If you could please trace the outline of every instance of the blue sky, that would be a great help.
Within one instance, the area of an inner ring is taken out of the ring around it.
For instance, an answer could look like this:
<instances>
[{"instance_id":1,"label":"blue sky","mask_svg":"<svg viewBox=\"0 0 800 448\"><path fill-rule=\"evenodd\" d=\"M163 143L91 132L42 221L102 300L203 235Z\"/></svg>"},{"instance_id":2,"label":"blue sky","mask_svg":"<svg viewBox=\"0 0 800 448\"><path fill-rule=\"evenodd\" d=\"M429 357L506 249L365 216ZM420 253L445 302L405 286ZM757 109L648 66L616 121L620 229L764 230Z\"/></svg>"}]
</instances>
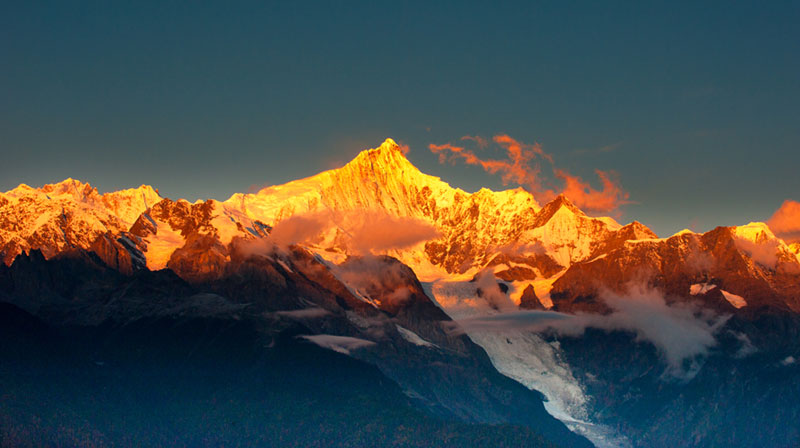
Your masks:
<instances>
[{"instance_id":1,"label":"blue sky","mask_svg":"<svg viewBox=\"0 0 800 448\"><path fill-rule=\"evenodd\" d=\"M475 167L440 165L427 144L457 142L461 136L506 134L526 142L539 142L560 167L595 183L594 169L614 170L634 203L623 207L620 221L640 220L664 236L687 226L699 230L768 218L784 199L800 199L800 5L796 2L518 2L297 2L282 3L72 2L4 2L0 7L0 191L23 182L35 186L73 176L106 191L149 183L171 198L223 198L256 185L281 183L342 164L364 149L391 137L410 146L409 159L421 169L467 190L504 187L498 178Z\"/></svg>"}]
</instances>

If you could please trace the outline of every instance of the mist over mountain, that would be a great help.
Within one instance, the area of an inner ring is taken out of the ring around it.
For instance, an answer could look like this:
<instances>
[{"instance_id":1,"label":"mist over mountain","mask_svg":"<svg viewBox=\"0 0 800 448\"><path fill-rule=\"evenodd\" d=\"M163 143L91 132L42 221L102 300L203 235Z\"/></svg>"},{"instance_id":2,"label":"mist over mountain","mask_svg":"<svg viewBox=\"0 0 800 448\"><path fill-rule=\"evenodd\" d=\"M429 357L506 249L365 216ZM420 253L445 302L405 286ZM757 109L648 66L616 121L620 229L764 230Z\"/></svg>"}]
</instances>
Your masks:
<instances>
[{"instance_id":1,"label":"mist over mountain","mask_svg":"<svg viewBox=\"0 0 800 448\"><path fill-rule=\"evenodd\" d=\"M718 227L702 234L687 230L662 238L638 221L622 224L612 217L589 215L571 200L570 190L542 198L526 189L463 191L420 171L405 158L405 149L389 138L377 148L364 151L346 165L306 178L219 200L189 201L162 197L154 185L101 194L88 183L71 179L37 188L24 185L0 194L0 311L3 320L0 353L0 441L6 445L202 445L239 444L269 446L792 446L800 443L796 421L800 414L800 251L797 243L777 235L792 235L791 204L769 222Z\"/></svg>"}]
</instances>

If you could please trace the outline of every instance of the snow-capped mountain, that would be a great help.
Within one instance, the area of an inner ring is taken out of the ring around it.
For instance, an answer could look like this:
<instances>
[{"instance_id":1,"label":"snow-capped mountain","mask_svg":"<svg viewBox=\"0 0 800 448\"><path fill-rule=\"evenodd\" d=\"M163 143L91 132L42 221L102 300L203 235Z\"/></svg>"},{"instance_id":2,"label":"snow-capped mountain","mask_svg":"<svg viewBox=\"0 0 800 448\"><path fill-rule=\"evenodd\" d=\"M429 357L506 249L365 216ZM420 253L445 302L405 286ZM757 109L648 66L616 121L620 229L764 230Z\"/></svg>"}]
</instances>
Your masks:
<instances>
[{"instance_id":1,"label":"snow-capped mountain","mask_svg":"<svg viewBox=\"0 0 800 448\"><path fill-rule=\"evenodd\" d=\"M647 269L660 273L661 282L677 293L711 278L725 279L731 292L741 296L770 293L778 300L789 300L800 261L796 242L792 247L775 237L763 223L717 230L701 235L686 231L662 240L638 221L622 226L610 217L589 217L562 195L542 206L523 188L496 192L484 188L472 194L450 186L439 178L422 173L408 161L399 145L389 138L380 147L363 151L347 165L303 179L262 189L254 194L235 194L224 202L212 200L192 202L162 198L151 186L103 194L86 184L71 179L37 189L23 185L0 196L0 253L7 265L20 253L37 248L48 258L71 248L92 249L108 263L130 271L143 266L153 270L169 267L187 277L197 278L217 272L230 258L230 245L236 239L263 239L272 227L294 216L316 215L330 221L315 240L298 241L336 261L355 252L344 236L352 232L353 219L366 211L428 223L439 235L413 247L387 251L409 265L423 281L462 275L470 277L489 266L498 278L513 284L512 299L519 304L525 290L546 308L553 306L549 295L552 285L560 298L558 309L569 309L567 296L585 297L600 285L618 287ZM679 270L683 274L679 283L674 277Z\"/></svg>"},{"instance_id":2,"label":"snow-capped mountain","mask_svg":"<svg viewBox=\"0 0 800 448\"><path fill-rule=\"evenodd\" d=\"M16 256L31 249L40 249L48 258L73 247L87 249L107 235L117 238L125 234L144 211L162 200L157 191L149 186L102 194L88 184L72 179L67 179L59 183L46 185L40 188L33 188L23 184L12 190L0 194L0 254L6 264L11 263Z\"/></svg>"},{"instance_id":3,"label":"snow-capped mountain","mask_svg":"<svg viewBox=\"0 0 800 448\"><path fill-rule=\"evenodd\" d=\"M720 227L703 234L685 231L664 239L655 238L630 240L592 260L571 266L554 284L551 294L556 309L574 311L603 305L587 297L597 297L598 288L606 288L620 292L633 278L658 286L674 297L705 298L706 305L733 311L728 307L756 309L766 306L800 311L798 296L800 289L800 266L796 254L763 223L751 223L745 226L731 227ZM740 298L732 301L732 294Z\"/></svg>"},{"instance_id":4,"label":"snow-capped mountain","mask_svg":"<svg viewBox=\"0 0 800 448\"><path fill-rule=\"evenodd\" d=\"M327 171L305 179L265 188L255 194L235 194L225 202L226 207L237 210L246 216L270 224L277 223L293 215L312 213L339 213L375 211L398 217L419 219L430 223L441 233L441 237L425 245L423 253L415 254L420 263L427 261L449 273L460 273L486 261L493 248L506 246L531 225L540 207L532 195L522 189L494 192L484 188L472 194L450 186L436 177L423 174L407 160L399 146L388 138L380 147L361 152L356 158L341 168ZM347 250L347 247L336 247L335 234L328 241L320 242L327 249ZM348 231L346 221L339 230Z\"/></svg>"},{"instance_id":5,"label":"snow-capped mountain","mask_svg":"<svg viewBox=\"0 0 800 448\"><path fill-rule=\"evenodd\" d=\"M438 178L422 173L405 158L401 147L388 138L380 147L362 152L352 161L341 168L324 172L312 177L262 189L257 194L234 194L224 205L254 219L273 225L293 215L318 212L329 213L375 210L395 216L416 218L431 223L442 236L417 249L418 253L399 253L400 257L421 273L425 273L424 264L429 263L450 274L456 274L483 267L493 260L496 265L502 260L519 267L515 275L531 278L556 272L577 261L585 260L606 246L620 240L655 236L649 229L637 223L622 228L612 217L593 218L586 215L561 195L542 208L533 196L522 188L495 192L484 188L472 194L452 187ZM337 249L335 239L318 243L321 248L347 250L346 246Z\"/></svg>"},{"instance_id":6,"label":"snow-capped mountain","mask_svg":"<svg viewBox=\"0 0 800 448\"><path fill-rule=\"evenodd\" d=\"M405 156L402 148L389 138L377 148L366 150L342 167L249 194L235 194L227 200L188 201L164 198L151 186L102 194L88 184L70 179L36 189L23 185L0 195L0 254L5 265L0 270L0 302L12 303L46 321L90 325L166 316L229 315L252 320L274 339L289 332L308 342L377 366L420 406L447 418L531 425L530 419L512 416L523 408L534 414L542 403L528 397L509 399L510 386L493 376L494 369L548 398L545 408L568 427L600 446L626 446L646 431L672 441L649 422L629 428L601 410L624 410L638 386L657 388L663 371L691 381L716 346L729 355L725 362L710 361L719 372L729 359L749 359L755 353L769 353L771 365L791 366L800 354L777 349L769 319L782 322L775 331L790 339L800 333L794 320L800 308L800 243L787 244L762 223L717 228L702 234L686 230L662 239L638 221L623 225L609 217L590 217L562 195L542 205L525 189L466 192L418 170ZM588 328L600 328L613 336L594 337L587 347L605 340L620 347L619 355L651 383L591 371L589 367L616 360L587 356L575 338ZM682 347L678 357L658 334L671 331L671 324L699 338L701 347ZM415 228L414 236L401 244L369 245L389 233L402 233ZM663 395L667 426L675 425L682 405ZM645 321L656 330L648 331L638 319L662 312L667 320ZM606 392L619 382L633 385L616 396ZM659 355L641 351L640 342L649 341ZM497 402L482 410L469 400ZM481 391L479 375L494 379ZM433 363L444 370L432 373L427 370Z\"/></svg>"},{"instance_id":7,"label":"snow-capped mountain","mask_svg":"<svg viewBox=\"0 0 800 448\"><path fill-rule=\"evenodd\" d=\"M527 278L551 274L575 262L584 260L619 240L654 236L648 229L636 223L623 227L610 218L589 218L562 196L541 208L532 195L522 189L494 192L485 188L471 194L450 186L438 178L423 174L407 160L396 143L389 139L378 148L364 151L344 167L286 184L265 188L255 194L236 194L224 202L210 200L193 204L162 198L149 186L101 195L90 186L71 179L36 190L23 185L4 194L1 203L4 220L0 236L5 263L10 263L16 255L31 248L40 249L48 257L71 247L89 248L102 233L118 235L128 232L142 239L136 245L141 247L150 270L166 267L173 252L185 246L191 236L207 235L226 247L236 237L262 237L268 228L292 216L313 213L343 213L373 210L394 216L415 218L430 223L442 235L417 250L399 254L418 268L427 262L447 273L461 273L493 263L514 264L516 277ZM349 249L333 236L316 244L321 249L345 252ZM347 222L337 223L339 233L347 231Z\"/></svg>"}]
</instances>

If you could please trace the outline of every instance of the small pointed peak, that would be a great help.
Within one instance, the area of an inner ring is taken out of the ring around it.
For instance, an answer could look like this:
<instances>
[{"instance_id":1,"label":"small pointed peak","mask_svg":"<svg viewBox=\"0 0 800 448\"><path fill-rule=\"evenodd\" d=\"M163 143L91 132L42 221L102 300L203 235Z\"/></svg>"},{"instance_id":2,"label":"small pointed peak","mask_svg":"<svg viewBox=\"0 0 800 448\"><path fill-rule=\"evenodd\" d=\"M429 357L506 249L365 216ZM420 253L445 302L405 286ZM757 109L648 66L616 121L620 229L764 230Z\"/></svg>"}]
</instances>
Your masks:
<instances>
[{"instance_id":1,"label":"small pointed peak","mask_svg":"<svg viewBox=\"0 0 800 448\"><path fill-rule=\"evenodd\" d=\"M71 186L82 187L89 184L73 178L69 177L62 181L54 184L49 184L47 185L60 186Z\"/></svg>"},{"instance_id":2,"label":"small pointed peak","mask_svg":"<svg viewBox=\"0 0 800 448\"><path fill-rule=\"evenodd\" d=\"M648 229L647 226L646 226L638 221L635 220L624 226L624 228L639 229Z\"/></svg>"},{"instance_id":3,"label":"small pointed peak","mask_svg":"<svg viewBox=\"0 0 800 448\"><path fill-rule=\"evenodd\" d=\"M576 206L563 194L560 194L542 207L537 216L534 228L543 225L547 222L558 212L563 209L571 213L576 216L586 216L585 213Z\"/></svg>"},{"instance_id":4,"label":"small pointed peak","mask_svg":"<svg viewBox=\"0 0 800 448\"><path fill-rule=\"evenodd\" d=\"M541 302L537 296L534 289L533 285L529 284L524 290L520 298L519 308L527 310L546 310L546 308Z\"/></svg>"},{"instance_id":5,"label":"small pointed peak","mask_svg":"<svg viewBox=\"0 0 800 448\"><path fill-rule=\"evenodd\" d=\"M153 187L153 186L145 184L140 185L137 190L141 192L146 195L155 196L160 196L158 189Z\"/></svg>"},{"instance_id":6,"label":"small pointed peak","mask_svg":"<svg viewBox=\"0 0 800 448\"><path fill-rule=\"evenodd\" d=\"M143 184L138 187L115 191L106 193L102 195L105 201L109 201L112 203L116 203L121 200L130 203L131 200L137 203L141 202L147 208L163 199L159 194L158 189L154 188L151 185Z\"/></svg>"},{"instance_id":7,"label":"small pointed peak","mask_svg":"<svg viewBox=\"0 0 800 448\"><path fill-rule=\"evenodd\" d=\"M566 208L576 214L581 215L585 215L585 213L576 206L563 194L559 194L559 195L543 207L546 208L550 207L555 211L562 208Z\"/></svg>"},{"instance_id":8,"label":"small pointed peak","mask_svg":"<svg viewBox=\"0 0 800 448\"><path fill-rule=\"evenodd\" d=\"M637 221L633 221L619 229L619 231L626 235L626 239L636 240L645 239L653 239L658 238L658 235L645 225Z\"/></svg>"},{"instance_id":9,"label":"small pointed peak","mask_svg":"<svg viewBox=\"0 0 800 448\"><path fill-rule=\"evenodd\" d=\"M91 194L97 194L96 189L89 184L70 177L58 183L44 185L40 190L41 191L47 194L53 194L57 195L62 194L70 194L77 200L81 200Z\"/></svg>"},{"instance_id":10,"label":"small pointed peak","mask_svg":"<svg viewBox=\"0 0 800 448\"><path fill-rule=\"evenodd\" d=\"M386 138L378 147L369 149L361 152L364 153L381 153L398 154L404 156L408 151L408 147L405 145L401 145L396 142L391 138Z\"/></svg>"},{"instance_id":11,"label":"small pointed peak","mask_svg":"<svg viewBox=\"0 0 800 448\"><path fill-rule=\"evenodd\" d=\"M566 196L562 193L560 194L559 194L550 202L556 203L560 203L558 204L565 203L571 203Z\"/></svg>"},{"instance_id":12,"label":"small pointed peak","mask_svg":"<svg viewBox=\"0 0 800 448\"><path fill-rule=\"evenodd\" d=\"M385 150L397 150L401 147L391 138L386 138L385 141L376 149Z\"/></svg>"},{"instance_id":13,"label":"small pointed peak","mask_svg":"<svg viewBox=\"0 0 800 448\"><path fill-rule=\"evenodd\" d=\"M85 185L90 185L74 178L69 177L57 183L47 184L43 187L56 187L63 186L67 187L76 186L81 187Z\"/></svg>"},{"instance_id":14,"label":"small pointed peak","mask_svg":"<svg viewBox=\"0 0 800 448\"><path fill-rule=\"evenodd\" d=\"M376 148L368 149L360 152L357 157L350 162L356 164L363 165L367 164L371 166L377 165L385 170L391 167L398 168L404 168L413 167L412 163L404 156L407 151L407 147L399 145L391 138L387 138L381 145Z\"/></svg>"}]
</instances>

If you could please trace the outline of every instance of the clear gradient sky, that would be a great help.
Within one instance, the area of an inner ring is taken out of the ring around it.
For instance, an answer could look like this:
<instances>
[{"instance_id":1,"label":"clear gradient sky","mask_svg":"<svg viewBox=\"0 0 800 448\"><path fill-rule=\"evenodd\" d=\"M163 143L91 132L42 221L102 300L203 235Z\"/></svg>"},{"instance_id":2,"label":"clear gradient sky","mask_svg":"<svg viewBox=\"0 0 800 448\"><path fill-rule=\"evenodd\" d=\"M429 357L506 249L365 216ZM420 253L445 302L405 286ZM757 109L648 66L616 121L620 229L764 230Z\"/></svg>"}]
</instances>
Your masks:
<instances>
[{"instance_id":1,"label":"clear gradient sky","mask_svg":"<svg viewBox=\"0 0 800 448\"><path fill-rule=\"evenodd\" d=\"M409 159L423 170L467 190L502 187L501 180L474 167L441 165L427 145L458 141L461 136L507 134L525 142L539 142L559 166L594 182L593 169L615 170L634 203L623 207L620 221L640 220L664 237L686 226L697 230L767 219L784 199L800 199L800 2L550 2L533 5L529 2L254 2L209 4L196 2L30 2L1 2L0 21L0 191L25 183L36 186L70 177L91 182L103 192L148 183L170 197L226 199L231 193L308 176L339 165L389 136L410 146Z\"/></svg>"}]
</instances>

